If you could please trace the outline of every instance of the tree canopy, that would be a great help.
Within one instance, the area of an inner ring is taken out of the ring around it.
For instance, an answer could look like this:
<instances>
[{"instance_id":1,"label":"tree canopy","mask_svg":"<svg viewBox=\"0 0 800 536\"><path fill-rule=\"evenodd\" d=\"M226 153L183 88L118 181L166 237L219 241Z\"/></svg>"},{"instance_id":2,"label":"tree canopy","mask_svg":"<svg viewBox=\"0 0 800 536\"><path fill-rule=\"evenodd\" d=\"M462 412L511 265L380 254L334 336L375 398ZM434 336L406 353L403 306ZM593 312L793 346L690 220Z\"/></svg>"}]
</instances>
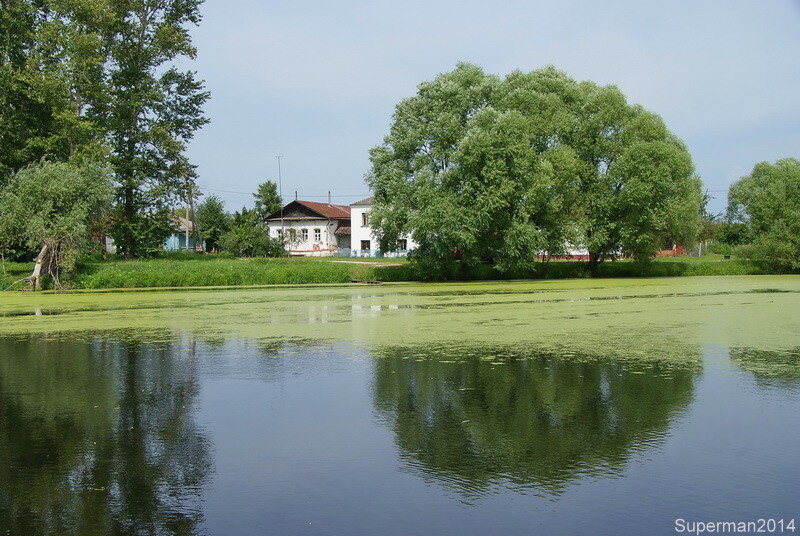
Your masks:
<instances>
[{"instance_id":1,"label":"tree canopy","mask_svg":"<svg viewBox=\"0 0 800 536\"><path fill-rule=\"evenodd\" d=\"M255 201L254 208L260 220L265 221L268 216L281 208L282 204L282 200L278 192L276 182L267 180L259 185L254 195Z\"/></svg>"},{"instance_id":2,"label":"tree canopy","mask_svg":"<svg viewBox=\"0 0 800 536\"><path fill-rule=\"evenodd\" d=\"M576 81L551 66L526 73L516 71L503 78L487 74L473 64L459 64L456 69L419 85L417 94L398 103L390 130L382 145L371 150L371 170L366 180L376 195L371 217L384 249L389 249L401 234L411 232L420 249L419 259L446 273L456 256L464 268L487 259L504 272L529 271L538 255L561 255L569 248L586 248L594 265L622 252L643 259L657 252L665 240L692 243L700 221L701 190L688 151L657 115L629 102L616 87Z\"/></svg>"},{"instance_id":3,"label":"tree canopy","mask_svg":"<svg viewBox=\"0 0 800 536\"><path fill-rule=\"evenodd\" d=\"M230 226L230 217L225 211L224 206L224 202L217 196L212 195L205 199L198 207L196 211L196 222L200 232L205 242L207 250L218 250L222 237L228 230Z\"/></svg>"},{"instance_id":4,"label":"tree canopy","mask_svg":"<svg viewBox=\"0 0 800 536\"><path fill-rule=\"evenodd\" d=\"M196 56L188 28L200 22L199 0L0 0L0 125L0 187L18 170L43 158L52 161L66 161L78 156L108 157L112 165L116 190L115 212L110 232L126 257L148 253L160 246L169 230L167 219L171 206L189 190L196 171L185 155L186 145L196 130L207 122L201 110L209 95L193 71L181 68L179 63Z\"/></svg>"},{"instance_id":5,"label":"tree canopy","mask_svg":"<svg viewBox=\"0 0 800 536\"><path fill-rule=\"evenodd\" d=\"M0 242L26 241L29 247L40 249L37 265L31 280L38 288L40 275L52 275L58 284L59 273L71 268L82 244L90 238L90 226L101 217L102 210L111 199L111 170L107 165L91 161L77 164L45 162L25 168L16 173L0 196Z\"/></svg>"},{"instance_id":6,"label":"tree canopy","mask_svg":"<svg viewBox=\"0 0 800 536\"><path fill-rule=\"evenodd\" d=\"M800 161L794 158L785 158L774 163L762 162L757 164L749 175L743 177L731 186L728 196L728 219L734 225L739 224L745 227L744 235L753 240L750 255L770 259L780 266L796 269L800 267Z\"/></svg>"},{"instance_id":7,"label":"tree canopy","mask_svg":"<svg viewBox=\"0 0 800 536\"><path fill-rule=\"evenodd\" d=\"M85 152L99 154L102 132L93 113L92 102L104 102L100 72L105 48L101 28L109 20L104 16L106 3L89 0L75 0L70 2L41 0L0 0L0 91L0 188L6 183L14 172L43 158L61 161Z\"/></svg>"},{"instance_id":8,"label":"tree canopy","mask_svg":"<svg viewBox=\"0 0 800 536\"><path fill-rule=\"evenodd\" d=\"M200 21L200 0L135 0L126 2L111 2L113 17L108 31L111 43L108 67L110 104L101 111L112 153L117 189L117 217L111 233L127 258L146 251L148 242L162 243L164 215L169 204L185 192L187 182L195 177L194 168L184 155L186 144L193 136L194 132L209 121L202 114L202 106L209 97L194 72L176 68L176 62L183 58L192 59L197 55L187 27Z\"/></svg>"},{"instance_id":9,"label":"tree canopy","mask_svg":"<svg viewBox=\"0 0 800 536\"><path fill-rule=\"evenodd\" d=\"M269 236L266 227L255 210L249 210L243 207L241 212L235 212L232 217L229 229L221 238L221 245L224 250L242 257L273 256L280 256L285 253L282 241Z\"/></svg>"}]
</instances>

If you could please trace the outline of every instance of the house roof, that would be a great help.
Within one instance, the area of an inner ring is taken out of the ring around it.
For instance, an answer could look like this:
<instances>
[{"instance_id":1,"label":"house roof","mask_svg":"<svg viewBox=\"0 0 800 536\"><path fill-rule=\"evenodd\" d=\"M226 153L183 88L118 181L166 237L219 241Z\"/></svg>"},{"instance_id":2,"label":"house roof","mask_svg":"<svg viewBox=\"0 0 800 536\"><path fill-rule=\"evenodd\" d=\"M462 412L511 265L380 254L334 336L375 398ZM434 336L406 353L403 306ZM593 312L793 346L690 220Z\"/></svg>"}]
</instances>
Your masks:
<instances>
[{"instance_id":1,"label":"house roof","mask_svg":"<svg viewBox=\"0 0 800 536\"><path fill-rule=\"evenodd\" d=\"M362 205L372 205L373 203L373 196L369 196L369 197L363 199L355 202L351 204L351 206Z\"/></svg>"},{"instance_id":2,"label":"house roof","mask_svg":"<svg viewBox=\"0 0 800 536\"><path fill-rule=\"evenodd\" d=\"M335 230L334 234L337 235L350 235L351 233L351 227L349 226L340 226Z\"/></svg>"},{"instance_id":3,"label":"house roof","mask_svg":"<svg viewBox=\"0 0 800 536\"><path fill-rule=\"evenodd\" d=\"M294 200L283 207L284 214L292 205L299 205L319 215L324 218L331 219L350 220L350 206L298 200ZM280 210L270 215L267 219L277 219L281 217Z\"/></svg>"},{"instance_id":4,"label":"house roof","mask_svg":"<svg viewBox=\"0 0 800 536\"><path fill-rule=\"evenodd\" d=\"M350 219L350 206L338 205L317 202L305 201L299 201L298 199L297 203L301 204L314 211L319 213L324 216L333 219Z\"/></svg>"},{"instance_id":5,"label":"house roof","mask_svg":"<svg viewBox=\"0 0 800 536\"><path fill-rule=\"evenodd\" d=\"M183 218L173 214L169 216L170 220L177 224L178 227L181 232L185 232L188 228L188 231L193 231L193 221Z\"/></svg>"}]
</instances>

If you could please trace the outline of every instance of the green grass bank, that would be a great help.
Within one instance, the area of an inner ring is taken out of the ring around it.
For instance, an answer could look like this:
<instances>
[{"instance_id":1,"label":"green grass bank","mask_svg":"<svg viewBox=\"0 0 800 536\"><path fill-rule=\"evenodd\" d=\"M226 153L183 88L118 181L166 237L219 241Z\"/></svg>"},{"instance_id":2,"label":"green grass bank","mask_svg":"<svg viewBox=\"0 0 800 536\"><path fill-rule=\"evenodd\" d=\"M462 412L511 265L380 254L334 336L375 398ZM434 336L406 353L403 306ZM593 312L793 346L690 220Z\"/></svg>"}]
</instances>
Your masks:
<instances>
[{"instance_id":1,"label":"green grass bank","mask_svg":"<svg viewBox=\"0 0 800 536\"><path fill-rule=\"evenodd\" d=\"M404 260L382 259L280 258L237 258L227 255L197 255L171 254L159 258L127 261L121 259L84 261L66 283L70 288L81 289L235 286L294 284L347 283L354 280L385 281L422 281L431 279L415 265ZM607 262L600 265L595 277L611 278L620 277L661 277L776 274L769 262L738 259L724 259L720 256L709 255L700 258L690 257L662 258L643 264L627 261ZM538 264L531 273L510 275L498 272L488 264L477 268L462 278L466 280L499 280L512 278L537 279L560 279L585 278L590 276L585 262L571 261L553 261ZM29 274L33 263L4 263L1 282L4 289L12 282Z\"/></svg>"}]
</instances>

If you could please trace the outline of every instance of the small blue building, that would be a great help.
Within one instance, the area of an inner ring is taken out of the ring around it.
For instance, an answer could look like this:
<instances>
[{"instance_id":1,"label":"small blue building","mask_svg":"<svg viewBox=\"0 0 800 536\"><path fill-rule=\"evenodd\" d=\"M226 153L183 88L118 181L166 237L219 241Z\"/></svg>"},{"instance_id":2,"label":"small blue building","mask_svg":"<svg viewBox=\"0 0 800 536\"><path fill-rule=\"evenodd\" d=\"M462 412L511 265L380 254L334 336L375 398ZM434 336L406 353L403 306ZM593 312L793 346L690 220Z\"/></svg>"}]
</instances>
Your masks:
<instances>
[{"instance_id":1,"label":"small blue building","mask_svg":"<svg viewBox=\"0 0 800 536\"><path fill-rule=\"evenodd\" d=\"M193 235L193 222L189 220L173 215L169 217L173 223L173 229L171 233L167 238L164 244L164 250L170 252L201 251L205 251L205 241L201 240L197 241ZM188 243L188 249L186 239L187 229L189 234Z\"/></svg>"}]
</instances>

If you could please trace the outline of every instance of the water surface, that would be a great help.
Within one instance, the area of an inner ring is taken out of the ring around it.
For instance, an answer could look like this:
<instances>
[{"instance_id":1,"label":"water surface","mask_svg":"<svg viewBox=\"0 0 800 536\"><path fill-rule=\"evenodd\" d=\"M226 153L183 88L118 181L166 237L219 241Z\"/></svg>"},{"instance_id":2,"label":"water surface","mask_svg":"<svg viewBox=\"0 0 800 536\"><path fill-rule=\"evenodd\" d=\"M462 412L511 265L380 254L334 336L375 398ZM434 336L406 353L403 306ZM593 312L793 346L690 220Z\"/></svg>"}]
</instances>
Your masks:
<instances>
[{"instance_id":1,"label":"water surface","mask_svg":"<svg viewBox=\"0 0 800 536\"><path fill-rule=\"evenodd\" d=\"M800 374L800 277L750 277L325 287L200 291L0 296L0 526L10 534L562 534L674 534L674 520L738 520L798 517Z\"/></svg>"}]
</instances>

